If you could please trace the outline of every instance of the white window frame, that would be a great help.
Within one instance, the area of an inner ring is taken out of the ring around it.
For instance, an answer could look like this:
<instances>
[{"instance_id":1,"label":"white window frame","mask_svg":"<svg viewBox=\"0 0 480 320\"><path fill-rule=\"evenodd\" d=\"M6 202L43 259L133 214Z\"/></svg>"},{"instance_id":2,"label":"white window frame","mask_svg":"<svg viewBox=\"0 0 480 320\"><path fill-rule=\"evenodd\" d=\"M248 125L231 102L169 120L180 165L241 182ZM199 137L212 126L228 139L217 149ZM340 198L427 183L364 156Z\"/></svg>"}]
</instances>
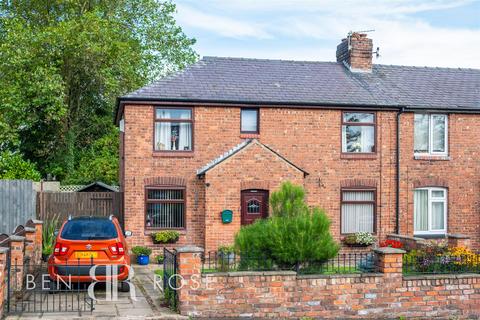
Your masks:
<instances>
[{"instance_id":1,"label":"white window frame","mask_svg":"<svg viewBox=\"0 0 480 320\"><path fill-rule=\"evenodd\" d=\"M427 215L428 223L428 231L418 231L414 230L414 235L434 235L439 234L443 235L447 233L448 213L447 198L448 200L448 191L446 188L438 187L426 187L424 188L420 188L414 189L414 191L419 190L428 190L428 211ZM444 229L432 229L432 202L442 202L444 207ZM432 197L432 193L435 191L443 191L445 197L439 198L438 197L434 198ZM416 215L414 211L414 219ZM415 211L415 203L414 205L414 209ZM415 220L414 225L415 227Z\"/></svg>"},{"instance_id":2,"label":"white window frame","mask_svg":"<svg viewBox=\"0 0 480 320\"><path fill-rule=\"evenodd\" d=\"M414 152L414 155L441 155L443 156L448 155L448 114L430 113L428 114L423 114L429 116L428 117L429 121L428 138L428 152ZM443 116L445 119L445 131L444 152L438 152L433 151L433 117L435 116ZM414 150L415 148L415 140L414 142ZM415 113L417 114L421 114L423 113ZM414 131L415 129L415 124L414 126ZM415 134L414 137L415 139Z\"/></svg>"}]
</instances>

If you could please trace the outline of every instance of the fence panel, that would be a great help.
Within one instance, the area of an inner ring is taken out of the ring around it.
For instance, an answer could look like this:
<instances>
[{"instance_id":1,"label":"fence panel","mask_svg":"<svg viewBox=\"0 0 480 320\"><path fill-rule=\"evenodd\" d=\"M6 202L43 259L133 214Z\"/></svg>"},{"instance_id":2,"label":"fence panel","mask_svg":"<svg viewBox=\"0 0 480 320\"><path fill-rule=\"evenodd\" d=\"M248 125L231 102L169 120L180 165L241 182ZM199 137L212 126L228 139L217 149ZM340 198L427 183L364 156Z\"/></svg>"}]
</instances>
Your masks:
<instances>
[{"instance_id":1,"label":"fence panel","mask_svg":"<svg viewBox=\"0 0 480 320\"><path fill-rule=\"evenodd\" d=\"M19 225L24 223L30 219L35 219L36 197L36 193L33 188L33 182L30 180L0 180L0 233L5 233L9 234L13 232L14 228Z\"/></svg>"},{"instance_id":2,"label":"fence panel","mask_svg":"<svg viewBox=\"0 0 480 320\"><path fill-rule=\"evenodd\" d=\"M37 196L37 218L41 220L47 220L56 215L60 216L60 220L65 220L70 214L72 217L79 216L89 215L98 216L104 216L115 215L123 227L123 193L119 192L39 192Z\"/></svg>"}]
</instances>

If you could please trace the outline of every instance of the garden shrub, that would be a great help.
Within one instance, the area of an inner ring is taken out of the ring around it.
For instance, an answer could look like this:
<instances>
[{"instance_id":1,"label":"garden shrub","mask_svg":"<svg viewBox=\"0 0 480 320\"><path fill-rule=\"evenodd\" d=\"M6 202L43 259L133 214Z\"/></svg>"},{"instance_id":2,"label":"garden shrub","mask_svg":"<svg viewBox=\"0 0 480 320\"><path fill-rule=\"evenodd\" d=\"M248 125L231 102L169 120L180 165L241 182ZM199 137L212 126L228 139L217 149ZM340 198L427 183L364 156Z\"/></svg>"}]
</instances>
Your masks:
<instances>
[{"instance_id":1,"label":"garden shrub","mask_svg":"<svg viewBox=\"0 0 480 320\"><path fill-rule=\"evenodd\" d=\"M178 241L180 235L178 231L168 230L164 230L166 231L161 231L150 234L154 243L174 243Z\"/></svg>"},{"instance_id":2,"label":"garden shrub","mask_svg":"<svg viewBox=\"0 0 480 320\"><path fill-rule=\"evenodd\" d=\"M314 261L325 261L335 256L338 252L339 246L333 239L329 231L330 221L324 211L317 208L308 208L305 202L305 193L302 188L287 182L281 186L279 191L272 193L271 198L272 209L275 206L275 211L269 219L257 220L254 224L243 227L237 234L235 240L235 248L240 254L242 260L240 266L252 268L268 269L274 265L281 268L288 267Z\"/></svg>"},{"instance_id":3,"label":"garden shrub","mask_svg":"<svg viewBox=\"0 0 480 320\"><path fill-rule=\"evenodd\" d=\"M151 256L149 255L153 252L152 251L150 248L142 246L136 246L132 248L132 253L138 257L139 256Z\"/></svg>"}]
</instances>

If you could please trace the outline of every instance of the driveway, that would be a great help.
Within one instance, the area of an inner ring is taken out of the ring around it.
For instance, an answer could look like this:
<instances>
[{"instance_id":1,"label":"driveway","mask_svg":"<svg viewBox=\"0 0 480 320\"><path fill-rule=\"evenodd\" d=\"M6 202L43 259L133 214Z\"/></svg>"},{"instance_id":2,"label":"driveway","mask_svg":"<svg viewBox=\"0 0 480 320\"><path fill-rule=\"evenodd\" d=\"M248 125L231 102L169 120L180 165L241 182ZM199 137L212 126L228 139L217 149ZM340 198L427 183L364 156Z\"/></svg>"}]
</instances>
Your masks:
<instances>
[{"instance_id":1,"label":"driveway","mask_svg":"<svg viewBox=\"0 0 480 320\"><path fill-rule=\"evenodd\" d=\"M105 301L105 288L100 288L94 291L98 300L95 304L95 309L92 313L88 312L82 312L81 314L77 312L37 313L26 313L19 315L10 315L5 318L9 320L16 319L60 319L64 320L83 319L100 319L104 320L111 319L139 319L189 319L179 315L165 306L163 299L163 294L159 289L154 287L154 270L160 267L157 265L141 266L135 265L133 266L135 274L133 281L135 288L136 301L132 299L130 293L126 293L118 292L118 301ZM68 296L63 301L59 301L62 305L64 309L68 308L69 302Z\"/></svg>"}]
</instances>

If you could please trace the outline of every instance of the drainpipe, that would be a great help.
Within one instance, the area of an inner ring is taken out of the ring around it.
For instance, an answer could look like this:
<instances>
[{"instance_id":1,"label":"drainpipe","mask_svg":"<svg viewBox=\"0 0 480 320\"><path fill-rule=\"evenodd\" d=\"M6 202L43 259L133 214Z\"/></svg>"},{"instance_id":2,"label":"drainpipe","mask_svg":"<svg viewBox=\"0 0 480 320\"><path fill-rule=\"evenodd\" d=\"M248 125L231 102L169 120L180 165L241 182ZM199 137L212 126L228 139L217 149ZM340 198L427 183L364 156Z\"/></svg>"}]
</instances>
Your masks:
<instances>
[{"instance_id":1,"label":"drainpipe","mask_svg":"<svg viewBox=\"0 0 480 320\"><path fill-rule=\"evenodd\" d=\"M400 175L400 117L403 112L404 114L404 109L403 107L398 111L397 116L397 120L396 143L396 216L395 233L399 235L400 227L399 229L400 208Z\"/></svg>"}]
</instances>

